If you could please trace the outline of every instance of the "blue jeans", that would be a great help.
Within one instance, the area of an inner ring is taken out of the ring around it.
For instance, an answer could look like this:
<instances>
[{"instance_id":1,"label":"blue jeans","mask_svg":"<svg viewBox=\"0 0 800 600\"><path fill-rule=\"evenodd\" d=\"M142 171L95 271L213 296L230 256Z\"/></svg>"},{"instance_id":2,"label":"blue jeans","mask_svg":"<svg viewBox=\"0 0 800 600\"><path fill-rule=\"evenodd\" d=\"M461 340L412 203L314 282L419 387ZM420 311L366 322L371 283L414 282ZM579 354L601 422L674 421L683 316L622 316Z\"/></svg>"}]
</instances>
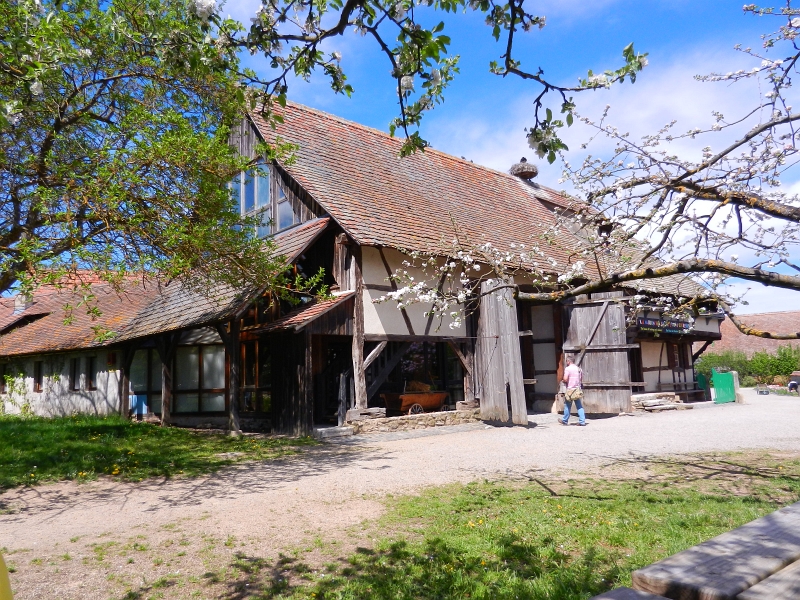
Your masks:
<instances>
[{"instance_id":1,"label":"blue jeans","mask_svg":"<svg viewBox=\"0 0 800 600\"><path fill-rule=\"evenodd\" d=\"M585 423L585 413L580 399L576 399L572 401L565 400L563 422L566 423L569 421L572 406L572 402L575 402L577 408L579 420L580 425Z\"/></svg>"}]
</instances>

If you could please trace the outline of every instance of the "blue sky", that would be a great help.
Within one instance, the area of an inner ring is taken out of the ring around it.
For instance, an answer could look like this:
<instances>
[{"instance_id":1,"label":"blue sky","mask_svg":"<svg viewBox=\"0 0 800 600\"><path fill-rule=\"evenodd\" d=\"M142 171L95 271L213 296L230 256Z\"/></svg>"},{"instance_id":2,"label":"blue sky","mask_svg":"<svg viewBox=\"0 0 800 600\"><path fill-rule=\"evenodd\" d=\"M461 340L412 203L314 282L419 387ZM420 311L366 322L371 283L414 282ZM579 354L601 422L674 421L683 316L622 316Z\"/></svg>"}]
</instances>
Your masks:
<instances>
[{"instance_id":1,"label":"blue sky","mask_svg":"<svg viewBox=\"0 0 800 600\"><path fill-rule=\"evenodd\" d=\"M727 85L694 82L693 75L753 67L753 63L732 49L735 43L758 48L760 35L775 30L778 20L742 14L742 1L630 0L544 0L525 4L528 11L547 16L547 27L518 36L515 52L525 68L535 71L540 66L552 82L572 85L590 69L600 71L622 66L621 48L633 41L638 52L649 52L649 64L635 84L626 83L611 90L584 92L575 96L579 113L589 117L598 116L606 104L610 104L612 121L622 129L641 135L654 130L674 118L679 120L679 131L712 124L711 110L718 109L727 115L741 114L759 98L757 86L731 88ZM513 77L501 78L488 72L489 61L498 59L504 48L494 41L479 15L471 13L454 15L431 15L446 22L445 32L454 40L450 51L461 56L459 76L446 93L446 101L425 117L421 134L438 149L502 171L523 156L536 160L525 141L524 128L532 122L532 99L540 91L536 85ZM373 40L349 32L326 48L342 52L342 66L356 91L351 98L334 95L321 75L306 83L299 80L290 86L290 99L385 131L396 112L395 83L389 74L390 67ZM794 309L792 292L757 287L748 293L749 306L740 306L739 313ZM259 0L230 0L222 10L247 23L259 5ZM539 160L540 182L557 188L561 168ZM588 137L588 132L575 125L566 138L573 150ZM267 74L258 57L248 57L248 66Z\"/></svg>"}]
</instances>

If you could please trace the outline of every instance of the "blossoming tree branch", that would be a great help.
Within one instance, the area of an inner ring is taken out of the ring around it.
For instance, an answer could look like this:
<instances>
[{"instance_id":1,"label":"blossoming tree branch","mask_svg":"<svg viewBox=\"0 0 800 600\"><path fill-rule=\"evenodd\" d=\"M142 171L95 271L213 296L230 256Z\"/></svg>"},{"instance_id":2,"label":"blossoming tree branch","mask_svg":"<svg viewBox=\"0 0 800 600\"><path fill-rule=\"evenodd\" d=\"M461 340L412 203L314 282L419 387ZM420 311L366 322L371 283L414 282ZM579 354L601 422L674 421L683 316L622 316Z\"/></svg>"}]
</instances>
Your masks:
<instances>
[{"instance_id":1,"label":"blossoming tree branch","mask_svg":"<svg viewBox=\"0 0 800 600\"><path fill-rule=\"evenodd\" d=\"M727 85L734 95L738 86L758 81L762 91L760 101L739 115L710 114L708 126L682 131L674 120L639 140L611 125L608 106L598 121L580 118L594 133L583 149L604 142L598 155L589 154L574 167L564 155L563 183L570 183L575 191L565 196L566 208L560 211L555 223L537 240L522 240L515 248L497 249L488 244L475 244L459 233L455 222L453 239L428 255L413 255L395 277L404 284L393 296L401 305L416 302L431 303L433 312L454 317L468 301L480 295L480 283L488 279L515 288L514 277L533 277L539 292L517 292L517 298L526 301L557 301L622 285L642 291L631 297L631 303L660 303L672 313L696 313L712 300L724 308L738 328L746 334L779 339L800 339L800 333L761 331L750 326L732 310L741 296L731 294L726 286L732 279L778 288L800 291L800 263L797 259L800 228L800 198L785 188L797 179L799 113L792 108L800 102L792 85L800 55L796 41L800 33L800 10L789 4L777 9L745 5L744 14L771 18L775 31L764 36L759 48L735 46L742 57L742 70L696 77L709 85ZM691 276L703 285L701 293L689 295L648 293L648 281ZM458 284L444 288L407 278L409 266L426 265L434 282L443 271ZM551 257L556 246L572 255L568 264L560 264ZM703 145L693 157L684 149L694 144ZM453 257L448 263L432 260L438 254Z\"/></svg>"}]
</instances>

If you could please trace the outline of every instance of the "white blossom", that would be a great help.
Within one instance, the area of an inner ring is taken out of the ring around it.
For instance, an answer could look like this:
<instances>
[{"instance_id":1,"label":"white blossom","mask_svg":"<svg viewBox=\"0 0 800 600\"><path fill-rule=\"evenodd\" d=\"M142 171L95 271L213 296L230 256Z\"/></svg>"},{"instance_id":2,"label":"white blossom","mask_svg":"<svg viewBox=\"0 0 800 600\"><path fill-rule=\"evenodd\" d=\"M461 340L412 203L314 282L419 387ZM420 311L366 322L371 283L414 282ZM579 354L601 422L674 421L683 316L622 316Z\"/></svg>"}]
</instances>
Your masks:
<instances>
[{"instance_id":1,"label":"white blossom","mask_svg":"<svg viewBox=\"0 0 800 600\"><path fill-rule=\"evenodd\" d=\"M190 7L190 10L203 21L207 22L216 9L216 0L192 0Z\"/></svg>"},{"instance_id":2,"label":"white blossom","mask_svg":"<svg viewBox=\"0 0 800 600\"><path fill-rule=\"evenodd\" d=\"M400 84L401 90L406 91L410 91L414 89L414 80L413 76L406 75L401 78Z\"/></svg>"},{"instance_id":3,"label":"white blossom","mask_svg":"<svg viewBox=\"0 0 800 600\"><path fill-rule=\"evenodd\" d=\"M42 83L37 80L30 84L30 92L35 96L41 96L44 92Z\"/></svg>"}]
</instances>

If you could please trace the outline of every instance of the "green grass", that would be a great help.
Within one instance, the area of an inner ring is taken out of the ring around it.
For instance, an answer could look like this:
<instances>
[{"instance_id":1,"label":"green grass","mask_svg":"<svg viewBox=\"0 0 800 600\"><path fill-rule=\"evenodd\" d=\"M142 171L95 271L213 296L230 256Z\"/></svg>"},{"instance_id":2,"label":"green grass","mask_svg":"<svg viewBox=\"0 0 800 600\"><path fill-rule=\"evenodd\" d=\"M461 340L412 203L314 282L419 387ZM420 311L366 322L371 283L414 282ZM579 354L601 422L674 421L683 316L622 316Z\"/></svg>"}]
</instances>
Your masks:
<instances>
[{"instance_id":1,"label":"green grass","mask_svg":"<svg viewBox=\"0 0 800 600\"><path fill-rule=\"evenodd\" d=\"M643 479L621 481L579 480L566 482L484 483L428 489L420 495L389 500L388 513L368 535L379 540L316 573L301 561L284 558L274 564L240 555L232 565L242 579L227 583L237 589L246 581L252 593L246 598L385 599L584 599L621 585L630 585L630 572L736 527L800 498L800 463L793 461L786 469L776 463L752 465L747 461L702 461L658 466L659 474ZM253 571L262 571L264 581Z\"/></svg>"},{"instance_id":2,"label":"green grass","mask_svg":"<svg viewBox=\"0 0 800 600\"><path fill-rule=\"evenodd\" d=\"M79 416L55 418L0 416L0 490L17 486L64 479L89 480L105 475L136 481L153 476L197 475L212 472L226 465L245 460L266 460L300 452L303 447L316 443L311 439L235 437L219 434L202 434L179 428L163 428L156 425L133 422L116 417Z\"/></svg>"}]
</instances>

